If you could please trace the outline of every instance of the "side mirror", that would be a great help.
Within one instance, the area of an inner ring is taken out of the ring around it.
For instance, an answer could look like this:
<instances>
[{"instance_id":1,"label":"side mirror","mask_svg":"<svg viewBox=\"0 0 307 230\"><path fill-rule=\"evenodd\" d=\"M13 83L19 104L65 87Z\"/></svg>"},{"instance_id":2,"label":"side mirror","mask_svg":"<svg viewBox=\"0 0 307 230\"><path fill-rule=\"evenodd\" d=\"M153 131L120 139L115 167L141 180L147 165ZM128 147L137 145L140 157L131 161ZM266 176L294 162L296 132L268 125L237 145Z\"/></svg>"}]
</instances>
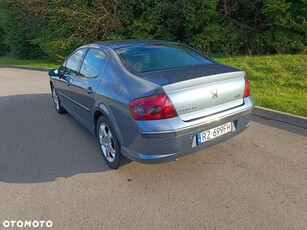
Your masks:
<instances>
[{"instance_id":1,"label":"side mirror","mask_svg":"<svg viewBox=\"0 0 307 230\"><path fill-rule=\"evenodd\" d=\"M49 74L50 77L57 76L59 76L59 70L57 69L51 69L48 74Z\"/></svg>"}]
</instances>

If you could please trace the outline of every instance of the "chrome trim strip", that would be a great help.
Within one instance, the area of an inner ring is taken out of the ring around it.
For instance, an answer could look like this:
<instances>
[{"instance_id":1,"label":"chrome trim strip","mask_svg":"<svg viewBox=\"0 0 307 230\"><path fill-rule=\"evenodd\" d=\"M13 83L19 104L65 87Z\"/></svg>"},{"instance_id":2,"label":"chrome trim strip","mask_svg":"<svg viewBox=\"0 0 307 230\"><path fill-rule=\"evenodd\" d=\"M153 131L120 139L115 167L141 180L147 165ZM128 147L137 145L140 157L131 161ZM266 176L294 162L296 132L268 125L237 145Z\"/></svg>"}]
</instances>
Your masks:
<instances>
[{"instance_id":1,"label":"chrome trim strip","mask_svg":"<svg viewBox=\"0 0 307 230\"><path fill-rule=\"evenodd\" d=\"M56 92L65 98L69 100L79 106L84 109L88 112L90 112L90 109L81 104L67 96L60 92Z\"/></svg>"}]
</instances>

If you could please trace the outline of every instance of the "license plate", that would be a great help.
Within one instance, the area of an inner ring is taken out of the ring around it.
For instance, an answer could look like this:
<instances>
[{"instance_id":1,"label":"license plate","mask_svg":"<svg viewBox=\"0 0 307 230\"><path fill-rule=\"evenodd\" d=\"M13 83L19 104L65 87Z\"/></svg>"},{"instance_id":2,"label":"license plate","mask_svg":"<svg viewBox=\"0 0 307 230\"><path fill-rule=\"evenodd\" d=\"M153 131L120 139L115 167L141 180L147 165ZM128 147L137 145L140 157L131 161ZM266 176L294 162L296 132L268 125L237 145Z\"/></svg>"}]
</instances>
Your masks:
<instances>
[{"instance_id":1,"label":"license plate","mask_svg":"<svg viewBox=\"0 0 307 230\"><path fill-rule=\"evenodd\" d=\"M232 122L228 122L228 123L221 125L211 129L205 131L197 134L197 144L200 144L209 140L216 138L232 131Z\"/></svg>"}]
</instances>

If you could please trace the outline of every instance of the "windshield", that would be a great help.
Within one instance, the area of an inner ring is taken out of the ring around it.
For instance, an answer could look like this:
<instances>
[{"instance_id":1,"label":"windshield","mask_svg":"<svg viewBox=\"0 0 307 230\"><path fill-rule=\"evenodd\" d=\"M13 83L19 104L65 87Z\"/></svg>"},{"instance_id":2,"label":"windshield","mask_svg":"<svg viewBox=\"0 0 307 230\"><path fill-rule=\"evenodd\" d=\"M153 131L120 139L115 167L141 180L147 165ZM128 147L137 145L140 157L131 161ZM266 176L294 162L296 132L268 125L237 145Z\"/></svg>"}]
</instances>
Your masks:
<instances>
[{"instance_id":1,"label":"windshield","mask_svg":"<svg viewBox=\"0 0 307 230\"><path fill-rule=\"evenodd\" d=\"M119 48L115 50L123 62L127 69L133 72L139 73L153 71L169 69L194 66L199 65L212 63L212 61L194 50L182 45L178 44L157 44L153 45L149 44L143 45L133 45Z\"/></svg>"}]
</instances>

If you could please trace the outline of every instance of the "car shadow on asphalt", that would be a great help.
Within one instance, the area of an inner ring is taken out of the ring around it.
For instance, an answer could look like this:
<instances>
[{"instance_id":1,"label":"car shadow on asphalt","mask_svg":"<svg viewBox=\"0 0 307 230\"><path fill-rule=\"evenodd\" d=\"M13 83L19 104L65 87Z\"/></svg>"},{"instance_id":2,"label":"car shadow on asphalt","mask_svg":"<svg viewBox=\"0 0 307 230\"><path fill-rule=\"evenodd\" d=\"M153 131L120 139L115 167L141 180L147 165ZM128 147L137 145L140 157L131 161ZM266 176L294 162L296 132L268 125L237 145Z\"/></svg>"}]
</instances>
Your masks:
<instances>
[{"instance_id":1,"label":"car shadow on asphalt","mask_svg":"<svg viewBox=\"0 0 307 230\"><path fill-rule=\"evenodd\" d=\"M307 129L293 125L283 122L270 119L267 119L267 118L254 115L252 117L252 121L266 125L276 128L288 131L289 132L291 132L295 134L307 137Z\"/></svg>"},{"instance_id":2,"label":"car shadow on asphalt","mask_svg":"<svg viewBox=\"0 0 307 230\"><path fill-rule=\"evenodd\" d=\"M72 117L68 114L60 115L54 109L50 94L28 94L24 95L19 95L0 97L0 120L1 124L0 133L1 140L0 151L0 182L17 183L32 183L53 181L59 178L64 178L73 176L82 173L89 173L102 172L110 170L102 158L97 139Z\"/></svg>"},{"instance_id":3,"label":"car shadow on asphalt","mask_svg":"<svg viewBox=\"0 0 307 230\"><path fill-rule=\"evenodd\" d=\"M23 95L17 95L0 97L0 182L13 183L37 183L54 181L60 178L66 178L83 173L96 173L109 171L110 169L105 163L102 157L96 138L71 116L69 114L59 115L54 109L50 94L25 94ZM259 117L253 116L253 121L295 133L303 136L307 136L307 130L279 122L264 119ZM124 164L130 164L129 159Z\"/></svg>"}]
</instances>

